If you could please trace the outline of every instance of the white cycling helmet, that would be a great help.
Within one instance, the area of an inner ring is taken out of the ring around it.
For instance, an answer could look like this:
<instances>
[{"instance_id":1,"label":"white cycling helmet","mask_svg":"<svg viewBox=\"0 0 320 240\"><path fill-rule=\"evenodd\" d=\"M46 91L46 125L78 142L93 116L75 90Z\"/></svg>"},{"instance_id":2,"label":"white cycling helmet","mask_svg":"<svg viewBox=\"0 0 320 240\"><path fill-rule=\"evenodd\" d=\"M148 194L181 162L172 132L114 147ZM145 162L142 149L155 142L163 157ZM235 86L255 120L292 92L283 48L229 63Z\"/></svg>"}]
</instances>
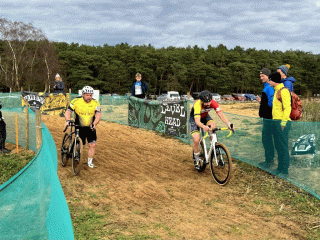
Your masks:
<instances>
[{"instance_id":1,"label":"white cycling helmet","mask_svg":"<svg viewBox=\"0 0 320 240\"><path fill-rule=\"evenodd\" d=\"M89 86L85 86L84 88L83 86L82 93L86 93L93 94L94 93L94 89L93 88Z\"/></svg>"}]
</instances>

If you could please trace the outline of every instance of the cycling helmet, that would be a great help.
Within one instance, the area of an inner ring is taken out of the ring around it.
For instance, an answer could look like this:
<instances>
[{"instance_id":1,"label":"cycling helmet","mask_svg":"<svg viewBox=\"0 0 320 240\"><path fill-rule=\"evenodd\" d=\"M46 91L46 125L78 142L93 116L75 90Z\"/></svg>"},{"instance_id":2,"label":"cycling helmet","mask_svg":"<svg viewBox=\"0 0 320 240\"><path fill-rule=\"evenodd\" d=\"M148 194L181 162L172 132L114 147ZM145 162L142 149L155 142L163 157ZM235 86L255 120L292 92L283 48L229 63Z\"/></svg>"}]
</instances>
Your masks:
<instances>
[{"instance_id":1,"label":"cycling helmet","mask_svg":"<svg viewBox=\"0 0 320 240\"><path fill-rule=\"evenodd\" d=\"M89 86L85 86L84 88L83 86L82 93L86 93L93 94L94 93L94 89L93 88Z\"/></svg>"},{"instance_id":2,"label":"cycling helmet","mask_svg":"<svg viewBox=\"0 0 320 240\"><path fill-rule=\"evenodd\" d=\"M207 91L209 90L205 90L201 92L199 96L199 99L204 102L206 102L206 103L211 101L212 100L212 96L211 92Z\"/></svg>"}]
</instances>

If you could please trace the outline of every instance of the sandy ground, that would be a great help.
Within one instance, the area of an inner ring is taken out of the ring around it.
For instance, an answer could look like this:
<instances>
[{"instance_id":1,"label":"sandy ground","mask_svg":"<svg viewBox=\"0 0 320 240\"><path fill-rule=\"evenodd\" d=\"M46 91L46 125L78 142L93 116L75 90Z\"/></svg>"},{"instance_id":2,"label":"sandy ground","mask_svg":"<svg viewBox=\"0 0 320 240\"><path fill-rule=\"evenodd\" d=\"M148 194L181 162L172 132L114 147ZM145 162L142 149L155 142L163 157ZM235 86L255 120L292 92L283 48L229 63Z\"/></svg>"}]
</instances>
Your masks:
<instances>
[{"instance_id":1,"label":"sandy ground","mask_svg":"<svg viewBox=\"0 0 320 240\"><path fill-rule=\"evenodd\" d=\"M247 179L240 178L241 170L234 164L234 175L229 185L222 187L215 183L208 169L203 173L198 173L194 168L191 158L191 146L184 144L178 140L163 136L154 132L106 122L100 122L97 129L98 139L94 161L98 168L92 169L84 168L78 177L73 175L70 163L67 167L63 167L59 164L58 174L68 202L80 206L90 208L105 216L101 239L116 239L117 234L124 236L135 236L140 233L160 236L159 239L305 239L305 231L301 226L300 220L291 211L290 206L285 206L283 212L279 211L282 203L275 203L273 199L263 199L265 204L257 204L261 199L258 193L249 192L250 182L246 183ZM64 119L58 116L43 116L43 121L50 130L57 146L61 146ZM232 110L233 105L223 106L224 110Z\"/></svg>"}]
</instances>

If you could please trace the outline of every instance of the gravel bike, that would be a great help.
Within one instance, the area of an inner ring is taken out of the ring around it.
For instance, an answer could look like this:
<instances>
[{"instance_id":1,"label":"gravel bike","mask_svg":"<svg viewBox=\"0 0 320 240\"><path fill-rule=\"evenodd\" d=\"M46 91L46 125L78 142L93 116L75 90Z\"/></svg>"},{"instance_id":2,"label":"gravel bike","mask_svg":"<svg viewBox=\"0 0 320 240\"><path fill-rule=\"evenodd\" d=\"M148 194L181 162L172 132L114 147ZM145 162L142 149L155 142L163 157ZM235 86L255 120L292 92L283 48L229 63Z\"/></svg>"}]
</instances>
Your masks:
<instances>
[{"instance_id":1,"label":"gravel bike","mask_svg":"<svg viewBox=\"0 0 320 240\"><path fill-rule=\"evenodd\" d=\"M65 133L64 137L63 138L61 149L61 163L64 168L67 164L69 159L72 158L72 169L74 174L77 175L80 173L81 163L81 158L83 150L83 143L79 135L79 129L80 125L75 125L75 123L73 120L69 120L69 125L65 128L63 132L67 132L66 131L70 125L70 133Z\"/></svg>"},{"instance_id":2,"label":"gravel bike","mask_svg":"<svg viewBox=\"0 0 320 240\"><path fill-rule=\"evenodd\" d=\"M205 135L203 129L200 129L201 138L199 144L200 153L199 158L198 165L196 162L194 155L193 156L195 167L198 172L203 172L206 168L206 166L210 164L212 174L215 181L220 185L226 185L229 181L231 177L232 169L232 159L229 152L227 148L224 144L218 142L216 133L219 131L225 131L230 129L228 128L213 128L209 133L207 131ZM211 140L209 150L207 147L206 142L206 138L209 136ZM228 138L235 131L230 131ZM233 128L233 125L230 126Z\"/></svg>"}]
</instances>

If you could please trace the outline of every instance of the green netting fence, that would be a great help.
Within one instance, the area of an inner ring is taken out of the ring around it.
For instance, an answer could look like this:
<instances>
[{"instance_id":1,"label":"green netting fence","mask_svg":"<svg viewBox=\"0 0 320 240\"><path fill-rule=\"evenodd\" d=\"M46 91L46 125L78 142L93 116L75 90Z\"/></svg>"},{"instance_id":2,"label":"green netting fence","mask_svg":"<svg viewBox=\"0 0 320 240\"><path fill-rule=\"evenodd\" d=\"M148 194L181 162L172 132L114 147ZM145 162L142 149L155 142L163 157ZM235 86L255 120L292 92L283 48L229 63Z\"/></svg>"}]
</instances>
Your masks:
<instances>
[{"instance_id":1,"label":"green netting fence","mask_svg":"<svg viewBox=\"0 0 320 240\"><path fill-rule=\"evenodd\" d=\"M56 147L53 139L49 131L43 123L42 125L42 142L41 147L34 158L31 160L27 166L9 180L0 186L0 239L74 239L73 230L70 215L65 197L57 175L57 169L58 165ZM37 143L35 134L36 130L36 118L34 112L28 110L28 124L26 127L26 112L21 108L1 109L7 124L7 142L16 144L16 131L15 124L17 115L19 143L19 146L24 147L37 151ZM27 141L25 136L29 136ZM25 133L29 130L29 134Z\"/></svg>"},{"instance_id":2,"label":"green netting fence","mask_svg":"<svg viewBox=\"0 0 320 240\"><path fill-rule=\"evenodd\" d=\"M69 211L57 176L57 162L56 149L51 135L43 124L43 141L41 149L34 160L24 169L6 183L0 186L0 239L42 238L57 239L72 239L73 235ZM102 120L133 126L170 134L189 144L191 140L188 119L192 102L184 101L172 103L162 103L158 101L141 100L134 97L117 97L100 95L99 101L102 107ZM290 168L287 180L305 190L320 199L320 148L319 144L320 134L319 122L292 122L289 137ZM226 132L218 132L218 139L228 147L232 157L258 167L265 159L265 154L262 142L262 130L264 123L260 118L248 117L229 113L225 113L231 122L235 124L236 132L230 138L226 137ZM20 114L21 122L24 118L21 109L4 110L4 118L10 119L15 114ZM17 101L14 97L6 98L6 107L15 107ZM275 166L270 168L262 168L272 174L276 175L275 169L277 165L277 153L275 150ZM14 142L13 130L8 123L8 141ZM224 126L215 113L210 113L218 126ZM31 149L36 149L35 140L29 139ZM304 138L306 141L297 146L298 141ZM70 99L77 97L79 95L71 94ZM23 146L23 138L18 142ZM312 150L306 148L312 145ZM299 154L294 155L294 151ZM19 94L15 95L19 98Z\"/></svg>"}]
</instances>

